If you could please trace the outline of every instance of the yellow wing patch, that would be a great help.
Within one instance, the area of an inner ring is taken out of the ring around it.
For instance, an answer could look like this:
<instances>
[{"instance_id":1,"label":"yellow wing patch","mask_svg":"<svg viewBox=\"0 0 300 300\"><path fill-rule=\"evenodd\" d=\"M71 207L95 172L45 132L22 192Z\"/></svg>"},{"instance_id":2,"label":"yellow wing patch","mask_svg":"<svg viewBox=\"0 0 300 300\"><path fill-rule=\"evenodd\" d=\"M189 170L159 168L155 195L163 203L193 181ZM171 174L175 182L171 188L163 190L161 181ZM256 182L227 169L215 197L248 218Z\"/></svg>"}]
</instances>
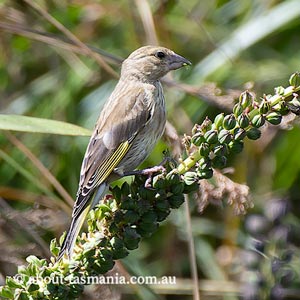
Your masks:
<instances>
[{"instance_id":1,"label":"yellow wing patch","mask_svg":"<svg viewBox=\"0 0 300 300\"><path fill-rule=\"evenodd\" d=\"M110 157L104 161L102 163L100 167L96 172L97 172L95 180L93 186L97 186L106 180L107 178L113 171L115 169L131 147L131 145L127 140L119 145Z\"/></svg>"}]
</instances>

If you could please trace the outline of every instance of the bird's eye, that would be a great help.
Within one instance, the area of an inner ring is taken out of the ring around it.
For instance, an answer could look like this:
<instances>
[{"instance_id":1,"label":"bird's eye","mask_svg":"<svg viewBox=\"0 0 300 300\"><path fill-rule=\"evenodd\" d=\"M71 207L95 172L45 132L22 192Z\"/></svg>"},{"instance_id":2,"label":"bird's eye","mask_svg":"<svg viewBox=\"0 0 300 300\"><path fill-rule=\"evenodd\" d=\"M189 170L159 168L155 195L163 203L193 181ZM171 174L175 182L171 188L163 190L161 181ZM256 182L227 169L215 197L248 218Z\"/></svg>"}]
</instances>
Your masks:
<instances>
[{"instance_id":1,"label":"bird's eye","mask_svg":"<svg viewBox=\"0 0 300 300\"><path fill-rule=\"evenodd\" d=\"M164 58L166 56L164 52L160 51L159 51L157 52L156 52L155 56L159 58L160 59Z\"/></svg>"}]
</instances>

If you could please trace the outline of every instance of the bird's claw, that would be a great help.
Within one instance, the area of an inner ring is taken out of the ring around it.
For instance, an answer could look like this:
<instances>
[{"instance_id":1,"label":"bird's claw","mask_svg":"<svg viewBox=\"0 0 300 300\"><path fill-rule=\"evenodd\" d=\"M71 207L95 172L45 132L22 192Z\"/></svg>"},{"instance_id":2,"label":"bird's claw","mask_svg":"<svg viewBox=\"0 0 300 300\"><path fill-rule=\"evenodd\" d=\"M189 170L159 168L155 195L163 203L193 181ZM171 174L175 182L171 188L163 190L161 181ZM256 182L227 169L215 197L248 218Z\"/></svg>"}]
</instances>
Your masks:
<instances>
[{"instance_id":1,"label":"bird's claw","mask_svg":"<svg viewBox=\"0 0 300 300\"><path fill-rule=\"evenodd\" d=\"M145 188L149 189L152 187L151 183L154 172L155 173L162 172L160 173L166 172L166 170L162 165L158 165L153 167L141 170L138 170L130 172L124 173L124 176L137 175L141 175L148 176L147 180L145 182Z\"/></svg>"}]
</instances>

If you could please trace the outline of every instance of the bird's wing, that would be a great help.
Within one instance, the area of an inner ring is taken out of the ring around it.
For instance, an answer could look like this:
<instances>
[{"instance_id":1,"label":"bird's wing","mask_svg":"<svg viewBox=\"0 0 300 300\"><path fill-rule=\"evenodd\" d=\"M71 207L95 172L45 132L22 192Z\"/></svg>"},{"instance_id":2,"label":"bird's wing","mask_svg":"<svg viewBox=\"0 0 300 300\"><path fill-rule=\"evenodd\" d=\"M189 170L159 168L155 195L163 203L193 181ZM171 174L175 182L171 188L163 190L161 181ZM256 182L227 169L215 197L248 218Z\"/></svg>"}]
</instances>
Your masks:
<instances>
[{"instance_id":1,"label":"bird's wing","mask_svg":"<svg viewBox=\"0 0 300 300\"><path fill-rule=\"evenodd\" d=\"M77 196L73 211L73 217L81 213L88 203L92 193L101 183L103 183L118 165L131 147L132 142L138 133L147 123L151 116L151 106L149 106L150 100L146 97L149 97L142 88L137 88L126 93L126 90L118 95L120 102L116 99L108 101L108 105L103 109L104 113L101 113L93 134L88 145L81 169L80 180ZM110 114L105 113L108 108L112 111Z\"/></svg>"}]
</instances>

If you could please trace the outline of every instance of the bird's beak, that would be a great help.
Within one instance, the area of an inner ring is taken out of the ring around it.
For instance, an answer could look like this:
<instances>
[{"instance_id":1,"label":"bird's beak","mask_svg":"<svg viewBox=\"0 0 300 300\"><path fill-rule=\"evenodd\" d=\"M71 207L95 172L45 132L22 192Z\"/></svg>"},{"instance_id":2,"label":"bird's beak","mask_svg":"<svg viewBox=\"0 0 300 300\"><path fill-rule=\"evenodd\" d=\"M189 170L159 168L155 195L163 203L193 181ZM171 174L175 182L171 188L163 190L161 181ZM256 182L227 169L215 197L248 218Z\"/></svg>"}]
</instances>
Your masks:
<instances>
[{"instance_id":1,"label":"bird's beak","mask_svg":"<svg viewBox=\"0 0 300 300\"><path fill-rule=\"evenodd\" d=\"M174 54L170 56L169 65L170 70L175 70L180 68L184 66L191 65L193 64L190 61L183 57L175 53Z\"/></svg>"}]
</instances>

